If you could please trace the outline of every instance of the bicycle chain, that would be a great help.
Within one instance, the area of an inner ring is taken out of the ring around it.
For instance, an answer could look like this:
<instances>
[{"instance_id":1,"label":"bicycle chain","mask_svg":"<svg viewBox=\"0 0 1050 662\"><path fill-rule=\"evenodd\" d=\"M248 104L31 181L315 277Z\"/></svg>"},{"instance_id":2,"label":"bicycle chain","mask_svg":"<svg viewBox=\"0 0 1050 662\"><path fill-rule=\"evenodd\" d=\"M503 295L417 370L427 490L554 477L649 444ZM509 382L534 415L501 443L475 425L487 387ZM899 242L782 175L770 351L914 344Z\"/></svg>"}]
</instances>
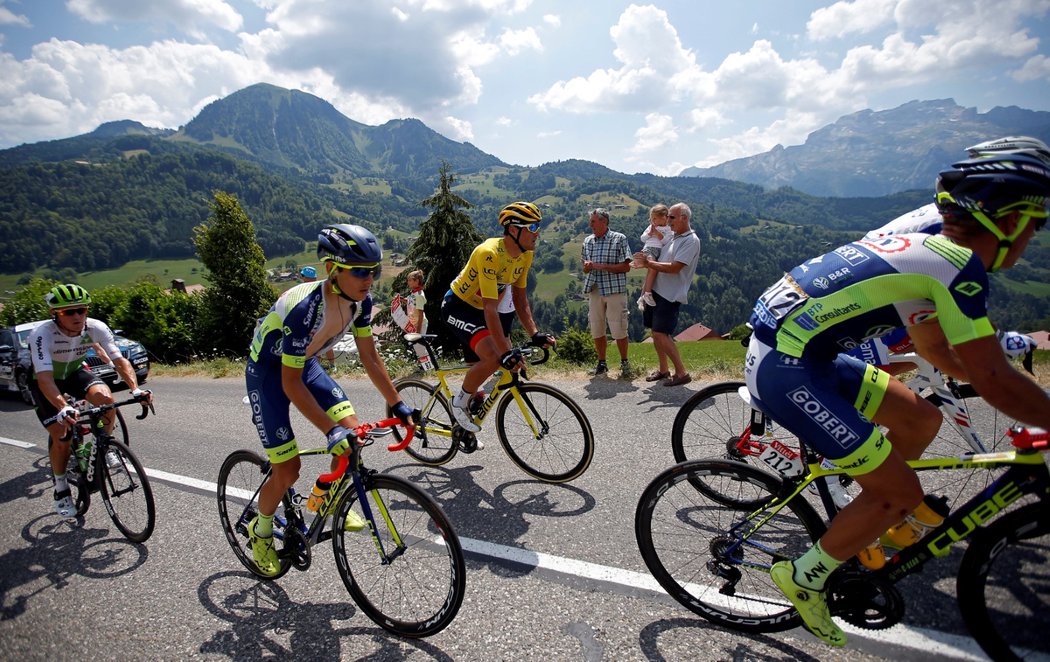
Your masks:
<instances>
[{"instance_id":1,"label":"bicycle chain","mask_svg":"<svg viewBox=\"0 0 1050 662\"><path fill-rule=\"evenodd\" d=\"M886 629L895 625L901 621L905 608L904 600L897 588L886 580L871 573L853 568L844 568L832 575L827 588L828 603L831 614L839 617L851 624L862 629L875 630Z\"/></svg>"}]
</instances>

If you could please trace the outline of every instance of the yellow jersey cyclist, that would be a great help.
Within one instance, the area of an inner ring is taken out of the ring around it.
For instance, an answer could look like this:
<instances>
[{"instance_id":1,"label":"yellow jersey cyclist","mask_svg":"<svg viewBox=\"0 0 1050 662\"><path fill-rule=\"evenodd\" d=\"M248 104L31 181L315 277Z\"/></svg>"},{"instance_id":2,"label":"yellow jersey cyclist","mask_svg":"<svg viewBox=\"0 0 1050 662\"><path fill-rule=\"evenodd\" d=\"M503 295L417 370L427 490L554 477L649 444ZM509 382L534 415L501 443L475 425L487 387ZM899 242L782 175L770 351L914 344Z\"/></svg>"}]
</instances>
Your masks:
<instances>
[{"instance_id":1,"label":"yellow jersey cyclist","mask_svg":"<svg viewBox=\"0 0 1050 662\"><path fill-rule=\"evenodd\" d=\"M335 345L348 330L353 334L365 372L398 418L408 424L414 412L401 401L375 345L371 327L373 305L370 290L381 269L382 251L372 232L358 225L340 224L323 227L318 236L317 254L327 275L323 280L300 284L283 293L256 326L246 370L246 384L253 421L272 466L272 474L260 490L259 513L249 524L249 537L255 563L263 574L276 575L280 569L272 533L273 516L282 497L298 478L301 466L295 434L290 423L290 404L294 406L317 428L327 435L328 450L336 456L349 449L351 429L360 423L344 391L319 364L318 358ZM349 531L365 526L357 515L343 523Z\"/></svg>"},{"instance_id":2,"label":"yellow jersey cyclist","mask_svg":"<svg viewBox=\"0 0 1050 662\"><path fill-rule=\"evenodd\" d=\"M754 329L745 364L746 382L757 406L855 478L863 491L833 519L823 537L800 558L773 564L770 576L795 606L809 630L831 645L844 646L846 637L830 616L823 590L829 574L918 507L923 497L921 485L906 460L918 458L936 434L942 420L931 405L888 374L840 351L898 327L907 327L918 353L945 372L964 375L990 405L1025 424L1050 427L1050 396L1008 362L987 316L988 272L1013 267L1037 229L1045 225L1050 184L1050 168L1038 159L1022 154L1004 154L959 162L938 176L936 202L945 226L943 235L915 233L854 242L800 264L770 288L757 301L750 321ZM877 424L889 430L884 437Z\"/></svg>"},{"instance_id":3,"label":"yellow jersey cyclist","mask_svg":"<svg viewBox=\"0 0 1050 662\"><path fill-rule=\"evenodd\" d=\"M52 438L49 453L55 486L55 512L67 518L76 515L66 474L70 442L63 438L77 418L77 411L64 399L63 394L86 400L94 405L111 404L114 400L108 385L85 366L83 359L88 351L97 346L110 358L117 373L132 390L132 396L152 401L152 394L139 388L133 365L120 354L111 329L104 323L87 315L92 300L87 290L75 284L61 284L51 289L45 298L51 313L51 320L38 324L29 338L32 366L30 385L38 417ZM111 434L116 415L111 411L104 416L104 434Z\"/></svg>"},{"instance_id":4,"label":"yellow jersey cyclist","mask_svg":"<svg viewBox=\"0 0 1050 662\"><path fill-rule=\"evenodd\" d=\"M540 210L532 203L519 201L509 204L501 210L498 219L503 229L503 236L488 239L474 249L467 263L453 282L441 305L441 317L468 351L468 362L475 354L479 359L466 374L461 389L453 398L451 407L456 422L466 431L476 433L481 429L473 420L468 410L469 399L496 369L518 370L523 363L521 352L512 349L508 337L504 334L498 305L506 287L512 288L511 295L518 318L535 347L553 346L557 341L553 335L540 333L532 315L526 292L527 277L533 258L542 220Z\"/></svg>"}]
</instances>

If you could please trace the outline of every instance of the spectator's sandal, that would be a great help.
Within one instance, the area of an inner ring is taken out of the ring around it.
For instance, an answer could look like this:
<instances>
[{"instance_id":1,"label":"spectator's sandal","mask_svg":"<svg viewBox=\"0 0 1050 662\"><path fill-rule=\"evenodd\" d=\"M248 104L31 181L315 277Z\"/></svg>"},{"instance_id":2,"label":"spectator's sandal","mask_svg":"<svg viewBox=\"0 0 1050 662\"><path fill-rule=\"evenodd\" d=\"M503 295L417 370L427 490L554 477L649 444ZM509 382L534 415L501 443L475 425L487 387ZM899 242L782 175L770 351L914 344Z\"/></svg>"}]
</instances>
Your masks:
<instances>
[{"instance_id":1,"label":"spectator's sandal","mask_svg":"<svg viewBox=\"0 0 1050 662\"><path fill-rule=\"evenodd\" d=\"M683 385L689 383L691 380L691 376L687 373L679 377L672 377L664 382L664 386L668 386L669 387Z\"/></svg>"},{"instance_id":2,"label":"spectator's sandal","mask_svg":"<svg viewBox=\"0 0 1050 662\"><path fill-rule=\"evenodd\" d=\"M654 370L647 375L645 379L646 382L654 382L666 379L670 377L670 372L661 372L657 370Z\"/></svg>"}]
</instances>

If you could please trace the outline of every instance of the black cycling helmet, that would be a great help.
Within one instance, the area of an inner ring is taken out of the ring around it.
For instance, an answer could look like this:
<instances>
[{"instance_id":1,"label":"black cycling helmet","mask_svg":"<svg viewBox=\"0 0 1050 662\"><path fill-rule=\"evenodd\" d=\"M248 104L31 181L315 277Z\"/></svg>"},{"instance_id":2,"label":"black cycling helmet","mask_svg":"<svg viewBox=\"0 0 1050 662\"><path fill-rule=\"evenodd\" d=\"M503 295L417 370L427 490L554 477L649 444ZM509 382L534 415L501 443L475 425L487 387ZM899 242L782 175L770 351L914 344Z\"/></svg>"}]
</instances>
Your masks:
<instances>
[{"instance_id":1,"label":"black cycling helmet","mask_svg":"<svg viewBox=\"0 0 1050 662\"><path fill-rule=\"evenodd\" d=\"M91 302L91 298L87 290L80 286L75 284L63 284L54 286L45 296L45 301L52 310L78 306L88 306Z\"/></svg>"},{"instance_id":2,"label":"black cycling helmet","mask_svg":"<svg viewBox=\"0 0 1050 662\"><path fill-rule=\"evenodd\" d=\"M382 261L382 250L374 235L362 226L347 224L337 224L324 227L318 235L317 257L323 262L332 262L341 267L358 266L376 266Z\"/></svg>"},{"instance_id":3,"label":"black cycling helmet","mask_svg":"<svg viewBox=\"0 0 1050 662\"><path fill-rule=\"evenodd\" d=\"M528 226L536 223L540 223L542 219L540 211L535 204L529 202L519 201L510 204L503 208L500 213L498 218L499 224L505 228L512 226Z\"/></svg>"},{"instance_id":4,"label":"black cycling helmet","mask_svg":"<svg viewBox=\"0 0 1050 662\"><path fill-rule=\"evenodd\" d=\"M936 204L942 215L950 216L969 215L1000 240L999 252L990 270L994 271L998 269L1011 245L1034 218L1041 228L1047 217L1047 205L1050 200L1050 167L1038 158L1018 153L1003 153L982 158L970 159L953 164L953 168L938 175ZM1022 215L1013 233L1007 235L996 225L996 219L1013 211L1020 211Z\"/></svg>"}]
</instances>

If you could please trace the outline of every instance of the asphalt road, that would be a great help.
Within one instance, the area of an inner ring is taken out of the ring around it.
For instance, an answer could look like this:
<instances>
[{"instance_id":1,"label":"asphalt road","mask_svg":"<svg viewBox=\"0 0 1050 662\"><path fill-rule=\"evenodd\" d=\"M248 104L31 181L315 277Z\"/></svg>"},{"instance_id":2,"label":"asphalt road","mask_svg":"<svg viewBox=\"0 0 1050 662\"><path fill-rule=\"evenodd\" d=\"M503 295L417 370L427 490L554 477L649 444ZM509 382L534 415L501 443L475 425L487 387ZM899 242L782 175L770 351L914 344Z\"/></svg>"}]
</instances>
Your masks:
<instances>
[{"instance_id":1,"label":"asphalt road","mask_svg":"<svg viewBox=\"0 0 1050 662\"><path fill-rule=\"evenodd\" d=\"M598 444L590 471L569 485L554 486L532 481L508 461L491 429L480 433L488 448L472 455L461 454L442 468L426 468L377 447L367 449L366 464L415 480L440 501L468 551L467 596L456 620L444 632L423 641L404 640L385 632L361 614L344 589L328 548L316 547L313 567L270 583L257 580L239 565L220 531L212 485L224 456L238 448L259 448L239 379L151 379L158 415L141 422L127 416L133 447L151 474L158 508L157 530L145 545L129 544L113 526L98 499L81 523L62 520L53 514L45 435L32 412L10 397L0 400L0 649L5 659L252 659L276 656L316 659L425 660L837 660L963 658L980 655L963 628L954 599L956 555L901 583L910 605L903 625L880 633L851 632L849 649L831 650L803 630L760 636L740 635L706 623L651 586L633 536L633 515L639 493L654 475L674 462L669 447L670 425L679 406L700 384L675 388L609 379L562 381L555 384L575 398L590 418ZM379 418L382 404L366 380L343 380L362 418ZM301 438L312 434L300 417L296 428Z\"/></svg>"}]
</instances>

